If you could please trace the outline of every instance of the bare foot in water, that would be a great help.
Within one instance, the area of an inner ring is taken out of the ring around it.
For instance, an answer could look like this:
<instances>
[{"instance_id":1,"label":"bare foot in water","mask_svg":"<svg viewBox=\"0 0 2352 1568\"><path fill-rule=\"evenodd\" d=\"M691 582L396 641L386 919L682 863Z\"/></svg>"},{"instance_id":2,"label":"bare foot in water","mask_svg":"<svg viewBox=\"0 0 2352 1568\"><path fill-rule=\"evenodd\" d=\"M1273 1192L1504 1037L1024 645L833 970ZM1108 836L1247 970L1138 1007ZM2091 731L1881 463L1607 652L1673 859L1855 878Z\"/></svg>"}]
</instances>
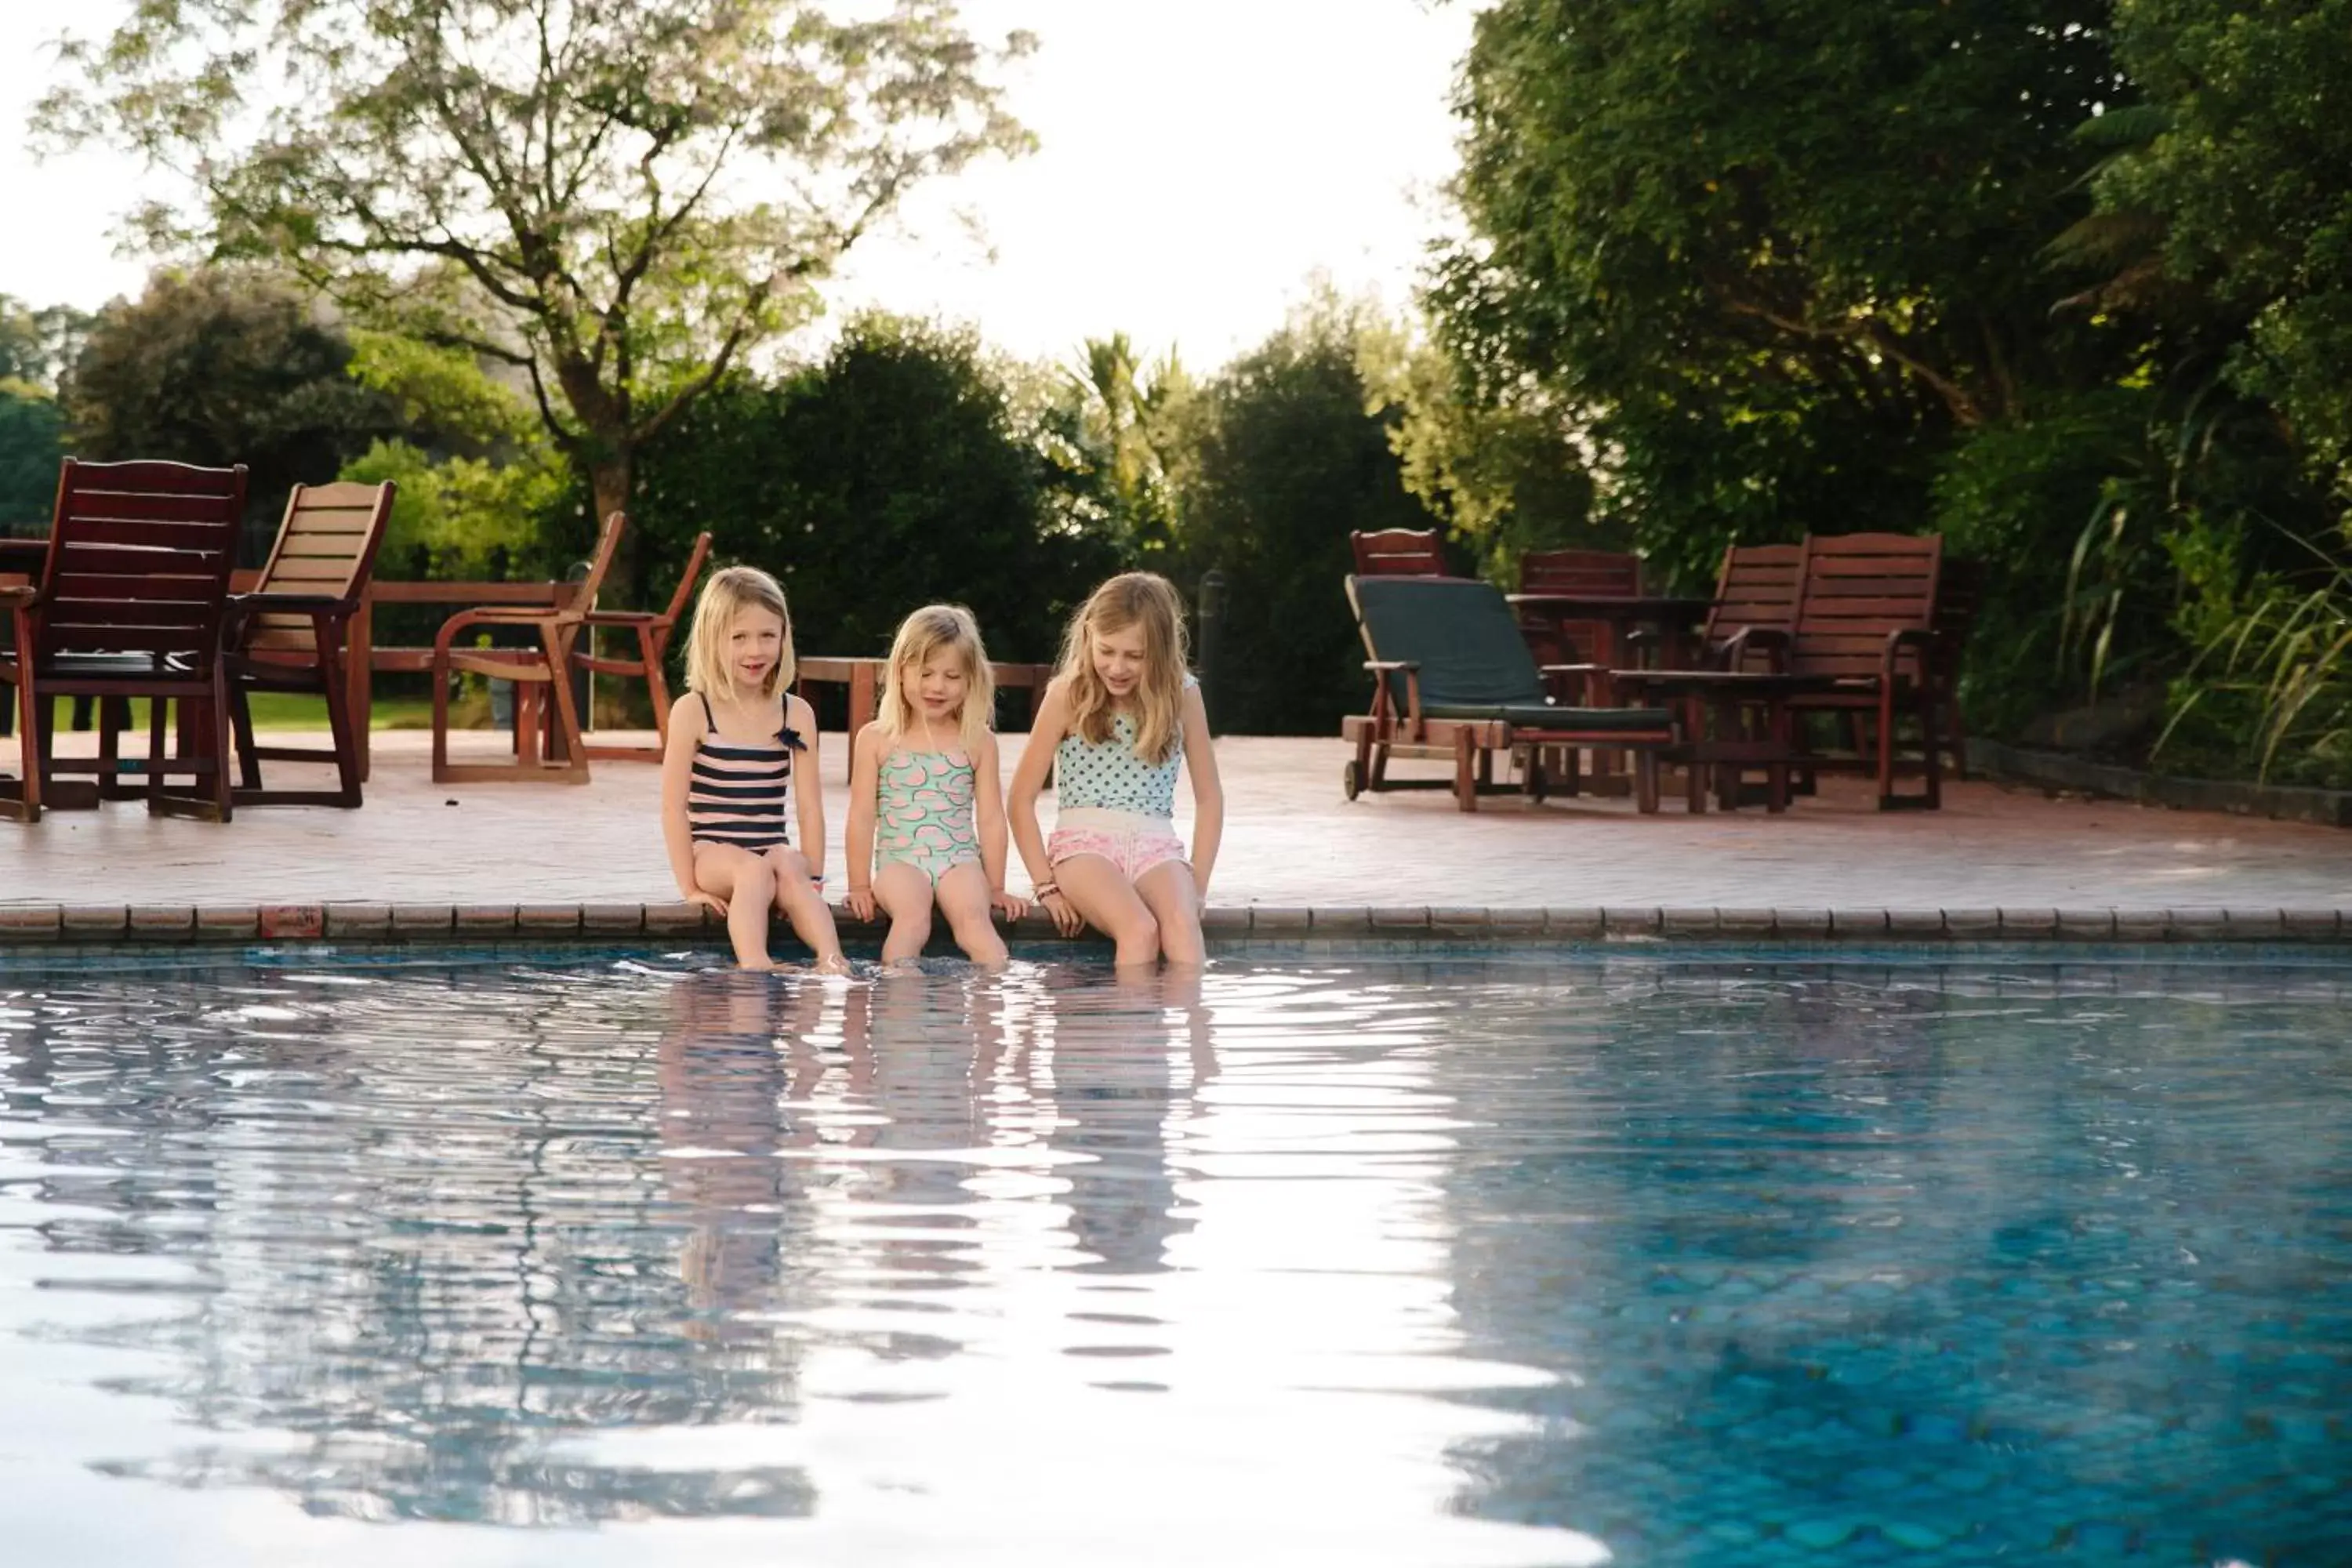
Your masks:
<instances>
[{"instance_id":1,"label":"bare foot in water","mask_svg":"<svg viewBox=\"0 0 2352 1568\"><path fill-rule=\"evenodd\" d=\"M849 975L854 972L845 955L836 953L817 960L815 966L816 972L823 974Z\"/></svg>"}]
</instances>

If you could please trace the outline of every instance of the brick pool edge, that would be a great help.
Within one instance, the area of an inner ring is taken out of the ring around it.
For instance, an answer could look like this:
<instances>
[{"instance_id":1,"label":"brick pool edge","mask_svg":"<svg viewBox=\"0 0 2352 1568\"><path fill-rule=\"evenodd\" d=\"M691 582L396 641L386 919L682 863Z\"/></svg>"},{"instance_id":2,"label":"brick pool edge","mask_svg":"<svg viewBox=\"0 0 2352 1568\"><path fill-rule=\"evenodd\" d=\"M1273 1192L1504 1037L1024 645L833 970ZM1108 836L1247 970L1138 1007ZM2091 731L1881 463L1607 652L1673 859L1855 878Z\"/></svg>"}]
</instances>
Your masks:
<instances>
[{"instance_id":1,"label":"brick pool edge","mask_svg":"<svg viewBox=\"0 0 2352 1568\"><path fill-rule=\"evenodd\" d=\"M1473 942L2281 942L2352 943L2352 921L2336 910L2184 908L2166 910L2100 909L1763 909L1632 907L1277 906L1212 907L1203 917L1207 934L1215 942L1363 939ZM572 903L466 904L337 902L323 904L0 904L0 950L61 942L474 942L507 939L604 942L649 937L724 941L723 924L698 906L677 903ZM1058 940L1050 921L1034 911L1007 932L1026 942ZM835 917L848 940L879 939L881 924L858 922L836 906Z\"/></svg>"}]
</instances>

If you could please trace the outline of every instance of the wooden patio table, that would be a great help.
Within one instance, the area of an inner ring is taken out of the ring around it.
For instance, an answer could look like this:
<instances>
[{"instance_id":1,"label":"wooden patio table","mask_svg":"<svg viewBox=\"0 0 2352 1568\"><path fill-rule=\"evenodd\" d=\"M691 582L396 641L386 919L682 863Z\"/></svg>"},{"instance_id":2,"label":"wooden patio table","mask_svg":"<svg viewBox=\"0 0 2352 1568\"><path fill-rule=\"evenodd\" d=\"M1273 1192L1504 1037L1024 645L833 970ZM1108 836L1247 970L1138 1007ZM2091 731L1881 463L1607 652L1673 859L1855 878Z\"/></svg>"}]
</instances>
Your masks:
<instances>
[{"instance_id":1,"label":"wooden patio table","mask_svg":"<svg viewBox=\"0 0 2352 1568\"><path fill-rule=\"evenodd\" d=\"M1583 664L1594 667L1591 688L1584 701L1593 706L1618 706L1621 701L1612 688L1611 677L1618 666L1628 663L1626 633L1645 627L1656 631L1662 663L1670 668L1696 663L1694 629L1704 622L1715 601L1710 597L1649 595L1630 595L1538 591L1506 594L1506 601L1515 607L1549 617L1557 626L1570 622L1598 623L1603 631L1603 645L1584 651ZM1596 794L1622 794L1627 783L1619 773L1615 751L1594 749L1591 786Z\"/></svg>"},{"instance_id":2,"label":"wooden patio table","mask_svg":"<svg viewBox=\"0 0 2352 1568\"><path fill-rule=\"evenodd\" d=\"M845 685L848 690L847 733L851 740L877 716L887 658L816 656L796 660L796 684ZM1029 716L1034 720L1039 700L1056 669L1054 665L991 661L991 668L997 687L1026 689ZM847 777L850 746L845 746L844 769Z\"/></svg>"},{"instance_id":3,"label":"wooden patio table","mask_svg":"<svg viewBox=\"0 0 2352 1568\"><path fill-rule=\"evenodd\" d=\"M1759 671L1622 669L1611 672L1612 686L1636 703L1675 703L1682 708L1684 744L1669 754L1685 763L1688 811L1704 813L1707 781L1714 778L1718 805L1727 811L1736 809L1740 800L1740 772L1760 765L1767 774L1765 803L1769 813L1785 813L1790 800L1789 769L1800 762L1790 706L1792 698L1834 689L1835 677ZM1751 732L1744 720L1760 711L1761 732Z\"/></svg>"}]
</instances>

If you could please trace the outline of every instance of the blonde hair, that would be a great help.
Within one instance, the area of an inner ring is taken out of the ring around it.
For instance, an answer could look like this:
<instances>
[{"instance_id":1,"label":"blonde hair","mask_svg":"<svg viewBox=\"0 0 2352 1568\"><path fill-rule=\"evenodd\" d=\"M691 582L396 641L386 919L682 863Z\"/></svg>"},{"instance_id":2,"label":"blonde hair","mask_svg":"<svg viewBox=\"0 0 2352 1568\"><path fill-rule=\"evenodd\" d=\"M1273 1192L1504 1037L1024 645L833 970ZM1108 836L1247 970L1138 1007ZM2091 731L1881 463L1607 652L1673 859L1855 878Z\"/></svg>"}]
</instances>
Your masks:
<instances>
[{"instance_id":1,"label":"blonde hair","mask_svg":"<svg viewBox=\"0 0 2352 1568\"><path fill-rule=\"evenodd\" d=\"M989 729L994 704L994 679L974 616L961 605L932 605L910 614L898 629L889 655L878 719L883 732L894 741L905 737L915 725L913 677L939 652L950 649L962 657L968 683L960 718L960 740L966 752L976 751Z\"/></svg>"},{"instance_id":2,"label":"blonde hair","mask_svg":"<svg viewBox=\"0 0 2352 1568\"><path fill-rule=\"evenodd\" d=\"M1136 718L1135 752L1148 763L1162 763L1181 742L1183 691L1188 656L1182 602L1172 584L1156 574L1135 571L1102 583L1069 622L1057 671L1070 707L1070 728L1089 743L1099 743L1110 737L1114 721L1113 699L1094 668L1091 643L1093 636L1141 626L1144 636L1144 670L1134 697Z\"/></svg>"},{"instance_id":3,"label":"blonde hair","mask_svg":"<svg viewBox=\"0 0 2352 1568\"><path fill-rule=\"evenodd\" d=\"M791 621L782 589L771 574L756 568L738 565L725 568L711 575L698 601L689 633L685 661L688 689L707 695L738 696L726 656L726 641L736 616L747 608L765 609L775 615L783 625L779 661L766 675L759 694L763 699L791 686L796 675Z\"/></svg>"}]
</instances>

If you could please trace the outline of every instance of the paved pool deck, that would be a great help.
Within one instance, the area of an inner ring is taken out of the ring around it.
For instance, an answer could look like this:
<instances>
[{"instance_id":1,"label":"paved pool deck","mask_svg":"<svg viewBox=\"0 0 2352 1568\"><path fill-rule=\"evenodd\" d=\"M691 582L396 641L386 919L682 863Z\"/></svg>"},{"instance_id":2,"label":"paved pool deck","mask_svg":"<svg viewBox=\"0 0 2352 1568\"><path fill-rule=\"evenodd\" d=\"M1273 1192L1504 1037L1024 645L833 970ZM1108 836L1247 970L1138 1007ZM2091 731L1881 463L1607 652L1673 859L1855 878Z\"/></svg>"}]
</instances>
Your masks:
<instances>
[{"instance_id":1,"label":"paved pool deck","mask_svg":"<svg viewBox=\"0 0 2352 1568\"><path fill-rule=\"evenodd\" d=\"M1443 790L1342 798L1339 775L1349 750L1335 739L1228 737L1216 742L1228 800L1226 836L1209 894L1221 925L1289 929L1307 920L1370 929L1494 920L1528 930L1549 910L1554 932L1621 932L1748 934L1777 928L1785 935L1863 931L1960 936L2351 936L2352 831L2069 797L1984 783L1949 785L1940 813L1878 813L1864 781L1831 779L1787 813L1685 814L1677 799L1646 818L1622 798L1490 799L1465 816ZM151 816L135 801L0 826L0 931L107 933L109 922L166 935L213 912L231 931L260 907L288 908L287 934L303 934L307 910L347 905L347 932L393 931L395 908L415 911L411 924L537 929L604 917L626 930L631 909L681 921L657 829L658 771L650 763L597 763L591 784L433 784L422 731L381 731L364 808L243 808L227 826ZM841 735L827 734L822 749L833 890L838 895L845 805ZM496 736L462 735L459 752L492 754ZM1397 763L1399 775L1437 777L1441 763ZM273 782L298 784L309 769L274 763ZM1008 771L1022 742L1005 743Z\"/></svg>"}]
</instances>

